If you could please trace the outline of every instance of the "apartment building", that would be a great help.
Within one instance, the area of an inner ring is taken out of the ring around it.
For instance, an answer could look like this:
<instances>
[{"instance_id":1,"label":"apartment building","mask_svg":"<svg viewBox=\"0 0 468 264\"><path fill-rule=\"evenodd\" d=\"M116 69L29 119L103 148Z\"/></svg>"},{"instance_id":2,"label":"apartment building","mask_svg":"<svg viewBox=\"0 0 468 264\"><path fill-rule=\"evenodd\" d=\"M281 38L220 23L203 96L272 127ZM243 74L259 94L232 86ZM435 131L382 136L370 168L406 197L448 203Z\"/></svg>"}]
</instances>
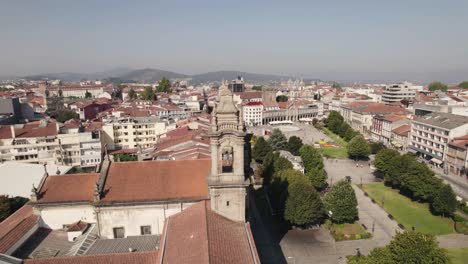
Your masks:
<instances>
[{"instance_id":1,"label":"apartment building","mask_svg":"<svg viewBox=\"0 0 468 264\"><path fill-rule=\"evenodd\" d=\"M261 102L257 102L251 101L253 102L248 102L247 104L243 105L243 112L242 110L243 116L243 120L245 120L245 124L248 126L255 126L260 125L262 124L263 114L263 105Z\"/></svg>"},{"instance_id":2,"label":"apartment building","mask_svg":"<svg viewBox=\"0 0 468 264\"><path fill-rule=\"evenodd\" d=\"M444 113L431 113L422 117L418 117L412 120L409 148L409 151L422 156L438 166L442 166L446 160L447 146L451 139L463 136L468 133L468 117Z\"/></svg>"},{"instance_id":3,"label":"apartment building","mask_svg":"<svg viewBox=\"0 0 468 264\"><path fill-rule=\"evenodd\" d=\"M162 120L157 117L135 117L119 118L111 117L104 120L102 131L102 141L104 145L107 145L108 150L141 148L144 149L154 147L160 137L170 130L175 129L175 123Z\"/></svg>"},{"instance_id":4,"label":"apartment building","mask_svg":"<svg viewBox=\"0 0 468 264\"><path fill-rule=\"evenodd\" d=\"M54 120L43 119L43 120L22 124L7 126L0 126L0 159L6 161L14 161L32 163L42 163L82 167L90 167L97 166L101 161L101 144L99 136L99 130L87 130L77 121L70 122L62 125Z\"/></svg>"},{"instance_id":5,"label":"apartment building","mask_svg":"<svg viewBox=\"0 0 468 264\"><path fill-rule=\"evenodd\" d=\"M395 148L400 150L405 151L407 150L408 142L409 135L411 130L411 126L406 124L396 128L391 131L391 145Z\"/></svg>"},{"instance_id":6,"label":"apartment building","mask_svg":"<svg viewBox=\"0 0 468 264\"><path fill-rule=\"evenodd\" d=\"M341 114L346 122L354 129L358 131L366 137L372 138L372 127L373 117L377 115L387 115L391 114L398 115L405 115L409 113L405 109L398 106L384 105L386 104L371 102L364 102L360 101L358 102L354 102L341 106Z\"/></svg>"},{"instance_id":7,"label":"apartment building","mask_svg":"<svg viewBox=\"0 0 468 264\"><path fill-rule=\"evenodd\" d=\"M461 137L454 138L453 140L448 143L448 146L446 159L448 170L449 172L459 176L464 176L464 177L468 176L468 169L467 171L468 165L468 134Z\"/></svg>"},{"instance_id":8,"label":"apartment building","mask_svg":"<svg viewBox=\"0 0 468 264\"><path fill-rule=\"evenodd\" d=\"M372 122L371 136L372 140L377 141L382 141L385 145L390 146L392 139L392 130L396 128L405 124L409 124L410 120L404 115L397 115L392 114L388 115L377 115L373 117Z\"/></svg>"},{"instance_id":9,"label":"apartment building","mask_svg":"<svg viewBox=\"0 0 468 264\"><path fill-rule=\"evenodd\" d=\"M415 85L411 83L407 82L402 83L389 85L384 88L381 100L383 104L384 103L388 105L399 105L402 100L413 101L416 96L416 92L423 90L423 86Z\"/></svg>"}]
</instances>

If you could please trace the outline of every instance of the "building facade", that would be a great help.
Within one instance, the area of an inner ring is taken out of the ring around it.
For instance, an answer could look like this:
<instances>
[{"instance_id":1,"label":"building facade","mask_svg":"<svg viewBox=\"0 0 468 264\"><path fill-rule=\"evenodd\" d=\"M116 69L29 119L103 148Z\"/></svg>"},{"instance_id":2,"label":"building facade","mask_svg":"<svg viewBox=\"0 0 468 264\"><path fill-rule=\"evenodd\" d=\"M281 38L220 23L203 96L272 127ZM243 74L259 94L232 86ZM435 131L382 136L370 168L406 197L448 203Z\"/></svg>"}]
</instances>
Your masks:
<instances>
[{"instance_id":1,"label":"building facade","mask_svg":"<svg viewBox=\"0 0 468 264\"><path fill-rule=\"evenodd\" d=\"M402 100L413 101L415 98L417 92L423 90L423 86L418 86L408 82L404 82L402 83L389 85L384 88L381 100L383 104L384 103L390 105L399 105Z\"/></svg>"},{"instance_id":2,"label":"building facade","mask_svg":"<svg viewBox=\"0 0 468 264\"><path fill-rule=\"evenodd\" d=\"M432 113L412 120L409 148L413 151L431 160L436 165L441 167L446 160L447 146L450 141L451 140L457 137L464 136L468 131L468 117L467 117L444 113Z\"/></svg>"}]
</instances>

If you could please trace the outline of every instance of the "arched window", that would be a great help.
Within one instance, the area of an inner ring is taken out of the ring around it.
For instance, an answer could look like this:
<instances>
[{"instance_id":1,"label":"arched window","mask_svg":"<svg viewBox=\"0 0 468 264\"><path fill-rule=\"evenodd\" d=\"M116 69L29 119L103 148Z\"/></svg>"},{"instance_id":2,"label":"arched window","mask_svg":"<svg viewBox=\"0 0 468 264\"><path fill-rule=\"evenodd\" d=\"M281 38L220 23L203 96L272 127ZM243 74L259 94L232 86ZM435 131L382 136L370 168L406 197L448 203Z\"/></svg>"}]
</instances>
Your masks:
<instances>
[{"instance_id":1,"label":"arched window","mask_svg":"<svg viewBox=\"0 0 468 264\"><path fill-rule=\"evenodd\" d=\"M232 147L227 147L229 148L224 148L222 152L222 172L225 173L233 172L233 151Z\"/></svg>"}]
</instances>

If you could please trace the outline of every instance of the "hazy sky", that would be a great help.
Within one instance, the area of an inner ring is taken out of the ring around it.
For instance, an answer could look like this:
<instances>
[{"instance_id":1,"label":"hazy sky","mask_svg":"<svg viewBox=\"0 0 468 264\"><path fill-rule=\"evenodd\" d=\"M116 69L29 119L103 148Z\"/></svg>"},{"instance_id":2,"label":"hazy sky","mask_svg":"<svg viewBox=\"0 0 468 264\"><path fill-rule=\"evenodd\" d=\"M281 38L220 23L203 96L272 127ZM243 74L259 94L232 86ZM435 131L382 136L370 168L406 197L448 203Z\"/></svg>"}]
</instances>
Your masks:
<instances>
[{"instance_id":1,"label":"hazy sky","mask_svg":"<svg viewBox=\"0 0 468 264\"><path fill-rule=\"evenodd\" d=\"M122 67L138 68L153 67L191 74L217 70L235 70L279 74L308 76L318 73L343 72L406 72L468 71L468 0L377 0L361 1L357 0L331 1L243 1L211 0L163 1L45 0L34 1L10 0L0 0L0 75L73 71L78 72L90 72Z\"/></svg>"}]
</instances>

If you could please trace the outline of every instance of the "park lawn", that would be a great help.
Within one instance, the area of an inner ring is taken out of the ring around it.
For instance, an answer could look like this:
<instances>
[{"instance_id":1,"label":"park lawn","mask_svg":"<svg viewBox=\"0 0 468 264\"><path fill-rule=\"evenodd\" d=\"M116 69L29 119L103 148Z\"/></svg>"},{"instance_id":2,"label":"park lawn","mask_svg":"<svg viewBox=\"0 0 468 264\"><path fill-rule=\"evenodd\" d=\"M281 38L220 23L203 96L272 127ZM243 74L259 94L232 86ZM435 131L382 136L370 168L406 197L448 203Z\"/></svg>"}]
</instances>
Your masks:
<instances>
[{"instance_id":1,"label":"park lawn","mask_svg":"<svg viewBox=\"0 0 468 264\"><path fill-rule=\"evenodd\" d=\"M325 127L321 127L322 131L334 141L341 146L345 148L347 146L347 142L343 139L331 131L327 128Z\"/></svg>"},{"instance_id":2,"label":"park lawn","mask_svg":"<svg viewBox=\"0 0 468 264\"><path fill-rule=\"evenodd\" d=\"M347 149L342 147L337 148L335 147L322 147L318 149L321 154L326 157L333 158L348 158L348 156Z\"/></svg>"},{"instance_id":3,"label":"park lawn","mask_svg":"<svg viewBox=\"0 0 468 264\"><path fill-rule=\"evenodd\" d=\"M368 238L370 237L370 234L365 231L358 221L356 221L353 223L334 224L332 225L330 221L325 222L325 226L330 232L333 237L334 237L335 241L348 240L354 240Z\"/></svg>"},{"instance_id":4,"label":"park lawn","mask_svg":"<svg viewBox=\"0 0 468 264\"><path fill-rule=\"evenodd\" d=\"M454 233L454 221L450 218L443 218L439 216L434 216L429 210L429 205L426 203L418 203L400 194L398 191L386 186L382 183L375 183L371 184L367 184L363 185L362 189L382 207L382 198L384 198L384 210L393 216L397 222L403 225L409 231L413 226L418 231L435 235Z\"/></svg>"},{"instance_id":5,"label":"park lawn","mask_svg":"<svg viewBox=\"0 0 468 264\"><path fill-rule=\"evenodd\" d=\"M450 249L447 249L448 253L449 256L452 264L465 264L468 259L468 248L454 248Z\"/></svg>"}]
</instances>

